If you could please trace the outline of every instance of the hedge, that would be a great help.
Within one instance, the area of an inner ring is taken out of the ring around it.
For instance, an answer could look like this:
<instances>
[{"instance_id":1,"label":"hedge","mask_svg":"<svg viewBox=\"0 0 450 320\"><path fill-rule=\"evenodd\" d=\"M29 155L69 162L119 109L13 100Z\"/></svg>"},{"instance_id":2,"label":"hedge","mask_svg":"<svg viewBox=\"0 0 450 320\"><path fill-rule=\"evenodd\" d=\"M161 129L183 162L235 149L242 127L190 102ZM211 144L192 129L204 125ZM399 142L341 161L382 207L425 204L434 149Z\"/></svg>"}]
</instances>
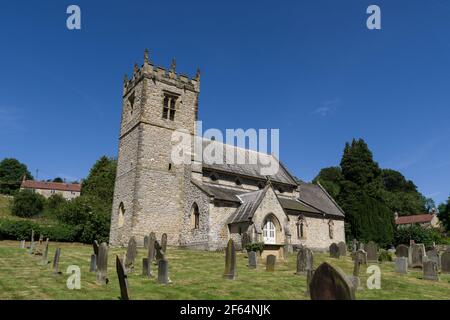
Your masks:
<instances>
[{"instance_id":1,"label":"hedge","mask_svg":"<svg viewBox=\"0 0 450 320\"><path fill-rule=\"evenodd\" d=\"M33 229L35 232L35 236L38 237L41 233L46 239L47 237L53 241L66 242L74 242L78 237L80 230L76 227L59 224L49 225L41 225L35 222L26 220L19 220L0 219L0 240L30 240L31 232Z\"/></svg>"}]
</instances>

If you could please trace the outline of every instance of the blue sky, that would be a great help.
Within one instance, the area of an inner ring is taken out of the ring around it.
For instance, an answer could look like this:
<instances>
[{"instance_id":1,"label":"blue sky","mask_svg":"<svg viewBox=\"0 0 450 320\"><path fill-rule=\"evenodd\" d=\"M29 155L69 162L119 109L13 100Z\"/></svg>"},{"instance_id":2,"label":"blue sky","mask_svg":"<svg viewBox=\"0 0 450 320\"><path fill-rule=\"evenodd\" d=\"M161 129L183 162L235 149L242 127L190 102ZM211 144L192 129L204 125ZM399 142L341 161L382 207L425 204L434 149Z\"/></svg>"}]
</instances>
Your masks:
<instances>
[{"instance_id":1,"label":"blue sky","mask_svg":"<svg viewBox=\"0 0 450 320\"><path fill-rule=\"evenodd\" d=\"M322 167L338 165L346 141L360 137L366 140L380 166L396 169L415 182L423 194L441 202L450 195L450 4L447 0L409 1L279 1L76 1L4 2L0 13L0 157L15 157L27 164L34 175L39 168L39 178L65 177L70 180L85 177L94 162L103 154L117 156L123 73L132 73L133 62L142 63L144 49L148 46L153 64L168 67L173 56L177 58L177 71L191 75L200 67L202 71L200 115L204 128L280 128L280 156L293 173L304 180L311 180ZM71 4L80 5L82 14L82 30L71 31L66 28L66 7ZM382 30L366 29L366 9L372 3L381 7Z\"/></svg>"}]
</instances>

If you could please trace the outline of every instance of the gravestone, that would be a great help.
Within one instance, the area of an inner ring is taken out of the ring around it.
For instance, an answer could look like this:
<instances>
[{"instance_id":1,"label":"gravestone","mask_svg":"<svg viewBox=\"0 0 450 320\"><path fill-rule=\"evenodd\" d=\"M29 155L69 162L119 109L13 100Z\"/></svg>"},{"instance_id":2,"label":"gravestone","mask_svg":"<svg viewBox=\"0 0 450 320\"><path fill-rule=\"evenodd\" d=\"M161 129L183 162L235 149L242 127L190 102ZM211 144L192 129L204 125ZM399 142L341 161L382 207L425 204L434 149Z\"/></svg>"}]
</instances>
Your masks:
<instances>
[{"instance_id":1,"label":"gravestone","mask_svg":"<svg viewBox=\"0 0 450 320\"><path fill-rule=\"evenodd\" d=\"M89 272L96 272L97 268L97 256L94 254L91 255L90 263L90 267Z\"/></svg>"},{"instance_id":2,"label":"gravestone","mask_svg":"<svg viewBox=\"0 0 450 320\"><path fill-rule=\"evenodd\" d=\"M396 273L407 274L408 270L408 258L406 257L397 257L395 261L395 271Z\"/></svg>"},{"instance_id":3,"label":"gravestone","mask_svg":"<svg viewBox=\"0 0 450 320\"><path fill-rule=\"evenodd\" d=\"M441 272L444 273L450 273L450 252L448 251L447 251L443 253L441 257Z\"/></svg>"},{"instance_id":4,"label":"gravestone","mask_svg":"<svg viewBox=\"0 0 450 320\"><path fill-rule=\"evenodd\" d=\"M426 256L428 259L429 260L436 262L438 269L440 269L440 259L439 252L435 249L431 249L433 250L429 250L426 252Z\"/></svg>"},{"instance_id":5,"label":"gravestone","mask_svg":"<svg viewBox=\"0 0 450 320\"><path fill-rule=\"evenodd\" d=\"M343 271L337 267L334 267L326 262L324 262L316 269L311 280L310 287L310 295L312 300L354 300L355 298L354 292L352 289L352 285L347 278Z\"/></svg>"},{"instance_id":6,"label":"gravestone","mask_svg":"<svg viewBox=\"0 0 450 320\"><path fill-rule=\"evenodd\" d=\"M338 258L340 257L340 253L338 245L336 243L332 243L329 247L329 249L330 257L334 258Z\"/></svg>"},{"instance_id":7,"label":"gravestone","mask_svg":"<svg viewBox=\"0 0 450 320\"><path fill-rule=\"evenodd\" d=\"M29 254L33 254L34 252L35 247L35 243L33 240L30 246L28 254L29 252Z\"/></svg>"},{"instance_id":8,"label":"gravestone","mask_svg":"<svg viewBox=\"0 0 450 320\"><path fill-rule=\"evenodd\" d=\"M145 236L144 237L144 248L147 249L148 249L149 240L149 236L147 235Z\"/></svg>"},{"instance_id":9,"label":"gravestone","mask_svg":"<svg viewBox=\"0 0 450 320\"><path fill-rule=\"evenodd\" d=\"M25 240L21 240L20 244L20 248L23 249L25 248Z\"/></svg>"},{"instance_id":10,"label":"gravestone","mask_svg":"<svg viewBox=\"0 0 450 320\"><path fill-rule=\"evenodd\" d=\"M40 234L39 239L39 244L41 245L43 242L44 238L42 234Z\"/></svg>"},{"instance_id":11,"label":"gravestone","mask_svg":"<svg viewBox=\"0 0 450 320\"><path fill-rule=\"evenodd\" d=\"M395 253L396 257L408 257L408 250L409 250L408 246L401 244L397 246Z\"/></svg>"},{"instance_id":12,"label":"gravestone","mask_svg":"<svg viewBox=\"0 0 450 320\"><path fill-rule=\"evenodd\" d=\"M116 270L118 278L120 289L121 296L120 297L121 300L129 300L129 296L128 285L127 276L125 273L125 271L122 263L117 254L116 256Z\"/></svg>"},{"instance_id":13,"label":"gravestone","mask_svg":"<svg viewBox=\"0 0 450 320\"><path fill-rule=\"evenodd\" d=\"M234 280L236 277L237 268L236 261L236 253L233 240L231 238L228 242L226 250L225 259L225 269L223 277L227 279Z\"/></svg>"},{"instance_id":14,"label":"gravestone","mask_svg":"<svg viewBox=\"0 0 450 320\"><path fill-rule=\"evenodd\" d=\"M306 272L306 290L305 294L306 296L310 296L310 288L311 280L313 276L314 271L311 269L307 269Z\"/></svg>"},{"instance_id":15,"label":"gravestone","mask_svg":"<svg viewBox=\"0 0 450 320\"><path fill-rule=\"evenodd\" d=\"M248 253L248 267L251 268L257 268L257 253L255 251L251 251L249 252Z\"/></svg>"},{"instance_id":16,"label":"gravestone","mask_svg":"<svg viewBox=\"0 0 450 320\"><path fill-rule=\"evenodd\" d=\"M40 264L43 265L47 265L49 263L48 258L49 241L49 238L47 238L44 246L44 250L42 255L42 259Z\"/></svg>"},{"instance_id":17,"label":"gravestone","mask_svg":"<svg viewBox=\"0 0 450 320\"><path fill-rule=\"evenodd\" d=\"M289 253L289 246L290 246L288 238L286 237L284 241L283 250L283 257L286 261L288 259Z\"/></svg>"},{"instance_id":18,"label":"gravestone","mask_svg":"<svg viewBox=\"0 0 450 320\"><path fill-rule=\"evenodd\" d=\"M101 243L101 244L98 249L97 264L97 273L96 277L97 283L101 284L103 285L108 283L107 274L108 251L108 246L105 242Z\"/></svg>"},{"instance_id":19,"label":"gravestone","mask_svg":"<svg viewBox=\"0 0 450 320\"><path fill-rule=\"evenodd\" d=\"M163 254L165 254L167 249L167 234L165 233L163 233L161 239L161 252L162 250Z\"/></svg>"},{"instance_id":20,"label":"gravestone","mask_svg":"<svg viewBox=\"0 0 450 320\"><path fill-rule=\"evenodd\" d=\"M365 246L366 245L362 242L359 242L358 249L359 251L359 249L364 250Z\"/></svg>"},{"instance_id":21,"label":"gravestone","mask_svg":"<svg viewBox=\"0 0 450 320\"><path fill-rule=\"evenodd\" d=\"M367 254L367 260L370 262L378 262L378 247L376 243L372 241L371 241L365 245L365 250L364 250Z\"/></svg>"},{"instance_id":22,"label":"gravestone","mask_svg":"<svg viewBox=\"0 0 450 320\"><path fill-rule=\"evenodd\" d=\"M53 273L56 274L60 274L59 269L59 262L61 250L61 248L57 248L55 251L55 253L53 261Z\"/></svg>"},{"instance_id":23,"label":"gravestone","mask_svg":"<svg viewBox=\"0 0 450 320\"><path fill-rule=\"evenodd\" d=\"M244 232L242 235L241 239L242 247L242 251L246 252L246 245L251 242L250 241L249 236L247 232Z\"/></svg>"},{"instance_id":24,"label":"gravestone","mask_svg":"<svg viewBox=\"0 0 450 320\"><path fill-rule=\"evenodd\" d=\"M411 268L422 268L423 264L423 259L425 256L425 249L424 244L412 244L409 249L409 263Z\"/></svg>"},{"instance_id":25,"label":"gravestone","mask_svg":"<svg viewBox=\"0 0 450 320\"><path fill-rule=\"evenodd\" d=\"M275 255L268 255L266 259L266 271L270 271L271 272L275 271L276 257Z\"/></svg>"},{"instance_id":26,"label":"gravestone","mask_svg":"<svg viewBox=\"0 0 450 320\"><path fill-rule=\"evenodd\" d=\"M311 251L308 247L306 250L306 263L305 267L306 271L311 270L313 270L314 256L312 250Z\"/></svg>"},{"instance_id":27,"label":"gravestone","mask_svg":"<svg viewBox=\"0 0 450 320\"><path fill-rule=\"evenodd\" d=\"M33 229L32 228L30 242L31 242L30 247L34 242L34 238L35 234Z\"/></svg>"},{"instance_id":28,"label":"gravestone","mask_svg":"<svg viewBox=\"0 0 450 320\"><path fill-rule=\"evenodd\" d=\"M358 249L358 241L355 239L353 239L352 242L352 252L356 252Z\"/></svg>"},{"instance_id":29,"label":"gravestone","mask_svg":"<svg viewBox=\"0 0 450 320\"><path fill-rule=\"evenodd\" d=\"M434 281L438 281L439 280L438 273L438 266L436 262L431 260L429 260L424 262L423 263L423 279L428 280Z\"/></svg>"},{"instance_id":30,"label":"gravestone","mask_svg":"<svg viewBox=\"0 0 450 320\"><path fill-rule=\"evenodd\" d=\"M339 242L338 245L339 250L339 254L340 256L344 256L345 257L347 253L347 248L345 242Z\"/></svg>"},{"instance_id":31,"label":"gravestone","mask_svg":"<svg viewBox=\"0 0 450 320\"><path fill-rule=\"evenodd\" d=\"M155 260L156 260L155 264L157 264L159 260L163 259L164 257L165 256L163 250L162 252L162 247L156 239L154 244L155 248Z\"/></svg>"},{"instance_id":32,"label":"gravestone","mask_svg":"<svg viewBox=\"0 0 450 320\"><path fill-rule=\"evenodd\" d=\"M162 259L158 260L158 277L157 279L159 284L168 284L170 281L168 274L168 267L169 269L168 261L164 256Z\"/></svg>"},{"instance_id":33,"label":"gravestone","mask_svg":"<svg viewBox=\"0 0 450 320\"><path fill-rule=\"evenodd\" d=\"M99 245L97 240L94 240L93 245L93 250L95 255L98 256L99 252Z\"/></svg>"},{"instance_id":34,"label":"gravestone","mask_svg":"<svg viewBox=\"0 0 450 320\"><path fill-rule=\"evenodd\" d=\"M137 243L134 236L133 235L130 239L128 244L126 256L124 265L126 273L133 272L134 270L135 261L137 254Z\"/></svg>"},{"instance_id":35,"label":"gravestone","mask_svg":"<svg viewBox=\"0 0 450 320\"><path fill-rule=\"evenodd\" d=\"M153 262L155 258L155 244L156 238L154 232L151 232L149 236L148 248L148 252L147 257L149 265L149 270L150 272L151 268L150 266Z\"/></svg>"},{"instance_id":36,"label":"gravestone","mask_svg":"<svg viewBox=\"0 0 450 320\"><path fill-rule=\"evenodd\" d=\"M303 246L301 246L298 251L297 255L296 264L296 274L298 275L302 275L305 273L306 269L306 260L307 248Z\"/></svg>"},{"instance_id":37,"label":"gravestone","mask_svg":"<svg viewBox=\"0 0 450 320\"><path fill-rule=\"evenodd\" d=\"M353 275L353 276L358 277L359 277L360 267L361 264L367 264L367 253L363 250L359 249L355 254L354 264Z\"/></svg>"},{"instance_id":38,"label":"gravestone","mask_svg":"<svg viewBox=\"0 0 450 320\"><path fill-rule=\"evenodd\" d=\"M143 258L142 263L143 267L142 268L142 275L144 276L148 276L149 273L148 268L149 268L148 263L148 258Z\"/></svg>"}]
</instances>

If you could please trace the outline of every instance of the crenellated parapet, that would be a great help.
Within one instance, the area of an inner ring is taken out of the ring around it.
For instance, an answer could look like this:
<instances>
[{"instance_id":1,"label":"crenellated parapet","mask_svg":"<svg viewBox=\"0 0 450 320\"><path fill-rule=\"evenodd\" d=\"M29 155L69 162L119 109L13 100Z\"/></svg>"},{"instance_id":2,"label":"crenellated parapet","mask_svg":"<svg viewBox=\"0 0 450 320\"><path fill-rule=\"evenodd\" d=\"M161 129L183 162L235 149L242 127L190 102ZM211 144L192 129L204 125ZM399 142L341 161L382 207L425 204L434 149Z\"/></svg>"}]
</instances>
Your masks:
<instances>
[{"instance_id":1,"label":"crenellated parapet","mask_svg":"<svg viewBox=\"0 0 450 320\"><path fill-rule=\"evenodd\" d=\"M165 83L184 90L188 90L199 93L200 91L200 71L198 68L195 76L191 78L187 75L176 72L176 62L174 58L168 71L163 67L159 66L155 66L150 62L148 49L146 49L144 55L144 62L140 67L135 63L132 76L129 79L128 75L124 75L123 94L124 96L138 84L144 78Z\"/></svg>"}]
</instances>

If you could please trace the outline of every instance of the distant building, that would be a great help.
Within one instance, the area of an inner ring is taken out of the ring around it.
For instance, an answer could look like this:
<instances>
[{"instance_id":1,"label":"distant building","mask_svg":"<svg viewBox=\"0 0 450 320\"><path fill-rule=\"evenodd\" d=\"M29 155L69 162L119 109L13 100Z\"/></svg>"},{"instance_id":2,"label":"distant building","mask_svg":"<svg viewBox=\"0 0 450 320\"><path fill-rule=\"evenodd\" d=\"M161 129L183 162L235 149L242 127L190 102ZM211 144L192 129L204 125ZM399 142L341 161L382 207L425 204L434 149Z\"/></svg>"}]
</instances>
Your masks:
<instances>
[{"instance_id":1,"label":"distant building","mask_svg":"<svg viewBox=\"0 0 450 320\"><path fill-rule=\"evenodd\" d=\"M432 213L413 215L404 216L400 216L399 217L397 213L395 213L395 221L396 225L400 227L403 226L419 225L425 228L438 228L439 226L439 220L436 213Z\"/></svg>"},{"instance_id":2,"label":"distant building","mask_svg":"<svg viewBox=\"0 0 450 320\"><path fill-rule=\"evenodd\" d=\"M21 190L26 189L34 190L36 192L47 198L55 194L58 194L65 198L65 199L70 200L77 197L81 195L81 184L74 184L54 182L48 182L29 180L23 180L21 184Z\"/></svg>"}]
</instances>

